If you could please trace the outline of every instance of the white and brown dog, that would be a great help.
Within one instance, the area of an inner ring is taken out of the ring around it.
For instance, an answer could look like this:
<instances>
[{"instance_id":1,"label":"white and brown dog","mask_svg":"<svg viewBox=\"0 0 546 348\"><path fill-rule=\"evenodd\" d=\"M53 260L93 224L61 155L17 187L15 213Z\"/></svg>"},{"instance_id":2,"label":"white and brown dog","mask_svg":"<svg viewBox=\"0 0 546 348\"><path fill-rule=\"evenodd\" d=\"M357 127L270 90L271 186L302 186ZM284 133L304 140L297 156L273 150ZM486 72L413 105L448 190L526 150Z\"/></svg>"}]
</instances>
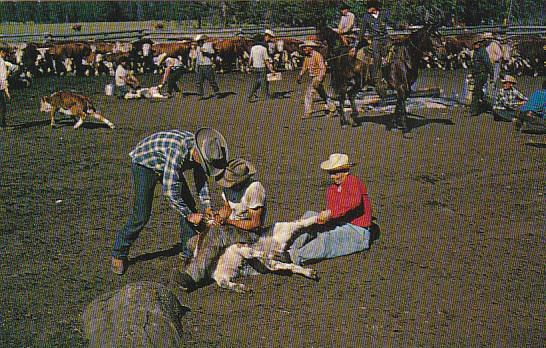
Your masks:
<instances>
[{"instance_id":1,"label":"white and brown dog","mask_svg":"<svg viewBox=\"0 0 546 348\"><path fill-rule=\"evenodd\" d=\"M289 271L296 274L300 274L311 279L318 280L317 272L313 269L301 267L292 263L287 263L279 261L279 256L285 252L289 242L293 240L299 234L303 228L308 227L317 223L318 216L316 216L291 222L278 222L268 227L264 228L263 232L257 241L253 243L238 243L228 246L221 254L218 260L214 265L211 271L212 277L220 287L238 292L247 292L251 290L243 284L231 282L236 277L244 259L253 259L257 261L267 269L271 271ZM211 251L206 249L208 246L198 242L194 252L194 258L198 258L200 254L206 254ZM213 228L226 228L208 223L209 230L203 233L214 233ZM236 233L239 231L227 231L229 234Z\"/></svg>"},{"instance_id":2,"label":"white and brown dog","mask_svg":"<svg viewBox=\"0 0 546 348\"><path fill-rule=\"evenodd\" d=\"M64 91L60 91L54 93L49 96L45 96L41 98L40 109L41 112L49 112L51 119L51 126L55 127L55 121L54 117L56 112L59 111L64 114L72 116L74 119L79 118L79 119L74 126L74 129L79 128L83 123L86 117L89 115L108 125L112 129L116 127L111 122L99 113L97 112L90 99L90 98L76 93Z\"/></svg>"}]
</instances>

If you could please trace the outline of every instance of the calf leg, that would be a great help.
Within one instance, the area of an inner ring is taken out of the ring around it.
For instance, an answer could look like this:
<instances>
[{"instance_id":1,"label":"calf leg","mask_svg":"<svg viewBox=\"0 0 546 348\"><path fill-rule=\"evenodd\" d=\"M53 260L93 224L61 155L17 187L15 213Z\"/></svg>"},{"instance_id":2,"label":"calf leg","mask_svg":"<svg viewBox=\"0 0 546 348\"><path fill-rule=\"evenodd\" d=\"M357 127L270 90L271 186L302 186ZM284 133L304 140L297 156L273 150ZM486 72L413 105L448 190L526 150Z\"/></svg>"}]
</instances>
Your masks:
<instances>
[{"instance_id":1,"label":"calf leg","mask_svg":"<svg viewBox=\"0 0 546 348\"><path fill-rule=\"evenodd\" d=\"M56 109L52 109L50 112L50 117L51 121L50 123L51 127L55 127L55 122L54 118L56 111Z\"/></svg>"},{"instance_id":2,"label":"calf leg","mask_svg":"<svg viewBox=\"0 0 546 348\"><path fill-rule=\"evenodd\" d=\"M220 287L226 289L242 293L252 291L243 284L237 283L231 281L237 274L237 272L243 260L248 253L248 247L241 244L236 244L227 248L220 257L216 268L213 273L212 277Z\"/></svg>"},{"instance_id":3,"label":"calf leg","mask_svg":"<svg viewBox=\"0 0 546 348\"><path fill-rule=\"evenodd\" d=\"M290 263L285 263L274 260L268 259L264 263L265 266L272 271L277 271L286 270L290 271L295 274L299 274L311 279L318 280L319 278L316 270L310 268L306 268Z\"/></svg>"},{"instance_id":4,"label":"calf leg","mask_svg":"<svg viewBox=\"0 0 546 348\"><path fill-rule=\"evenodd\" d=\"M100 114L96 112L92 113L93 118L94 117L98 120L106 124L112 129L116 128L115 127L114 124L110 122L110 121Z\"/></svg>"},{"instance_id":5,"label":"calf leg","mask_svg":"<svg viewBox=\"0 0 546 348\"><path fill-rule=\"evenodd\" d=\"M79 118L78 122L74 125L74 129L78 129L83 123L86 117L87 116L85 112L81 111L74 115L75 116L79 117Z\"/></svg>"}]
</instances>

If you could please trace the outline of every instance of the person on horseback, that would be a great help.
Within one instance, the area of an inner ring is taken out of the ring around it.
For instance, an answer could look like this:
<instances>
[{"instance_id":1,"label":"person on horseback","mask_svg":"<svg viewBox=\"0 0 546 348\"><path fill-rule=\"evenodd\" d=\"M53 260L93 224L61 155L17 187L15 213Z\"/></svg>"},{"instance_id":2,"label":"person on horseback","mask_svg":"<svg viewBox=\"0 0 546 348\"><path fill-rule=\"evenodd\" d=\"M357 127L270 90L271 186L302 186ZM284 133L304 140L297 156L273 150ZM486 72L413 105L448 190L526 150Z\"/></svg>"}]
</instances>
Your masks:
<instances>
[{"instance_id":1,"label":"person on horseback","mask_svg":"<svg viewBox=\"0 0 546 348\"><path fill-rule=\"evenodd\" d=\"M376 0L367 0L367 13L365 13L362 20L362 24L359 42L356 47L356 51L367 45L368 41L367 33L371 40L371 46L373 54L373 61L372 74L377 93L383 98L386 94L387 84L383 77L382 68L387 64L386 59L390 44L387 29L387 24L390 23L390 12L386 10L380 10L380 3Z\"/></svg>"},{"instance_id":2,"label":"person on horseback","mask_svg":"<svg viewBox=\"0 0 546 348\"><path fill-rule=\"evenodd\" d=\"M340 11L341 17L337 29L339 35L345 46L350 46L354 40L353 31L355 20L355 15L349 11L350 7L345 3L340 4Z\"/></svg>"}]
</instances>

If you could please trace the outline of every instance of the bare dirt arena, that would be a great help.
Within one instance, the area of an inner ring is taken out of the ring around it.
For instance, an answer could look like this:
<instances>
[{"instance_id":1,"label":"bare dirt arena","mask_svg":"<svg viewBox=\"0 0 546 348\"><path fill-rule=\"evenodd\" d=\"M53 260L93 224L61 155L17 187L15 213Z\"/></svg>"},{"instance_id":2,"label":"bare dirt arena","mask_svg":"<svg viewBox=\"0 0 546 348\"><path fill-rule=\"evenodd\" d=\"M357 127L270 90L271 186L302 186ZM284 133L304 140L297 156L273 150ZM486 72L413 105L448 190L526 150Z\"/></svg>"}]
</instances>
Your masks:
<instances>
[{"instance_id":1,"label":"bare dirt arena","mask_svg":"<svg viewBox=\"0 0 546 348\"><path fill-rule=\"evenodd\" d=\"M545 312L544 231L545 135L517 134L510 123L494 122L490 114L466 119L465 108L422 110L411 121L413 139L404 139L400 133L386 131L386 116L367 117L361 127L340 130L338 118L317 117L302 121L304 85L296 85L294 74L286 73L283 80L272 85L279 99L248 104L246 100L250 77L244 74L219 75L223 98L198 101L196 95L178 96L164 101L121 100L103 95L110 78L38 78L31 89L13 91L7 121L14 128L0 131L1 170L0 195L1 241L0 276L1 280L0 347L86 346L80 320L84 307L98 295L142 279L168 285L169 273L179 260L174 251L178 240L178 216L157 188L151 220L130 252L135 262L122 278L110 272L110 255L116 231L123 226L131 210L133 194L129 152L140 139L156 131L175 128L193 131L202 126L213 126L227 137L232 156L241 156L254 162L268 193L268 222L295 220L308 209L321 210L328 179L318 166L331 152L345 152L358 164L353 171L367 184L380 234L369 251L315 264L321 278L317 283L299 276L266 274L241 279L255 291L249 294L230 293L211 284L190 293L174 290L183 305L191 309L182 322L187 347L294 347L429 346L537 347L543 345ZM78 130L72 129L74 121L59 115L62 127L50 130L48 115L38 113L39 97L61 89L71 89L90 96L99 110L118 127L113 130L90 119ZM441 87L446 95L461 91L463 72L423 72L418 87ZM541 79L521 77L518 86L527 96L541 85ZM181 90L195 92L192 75L182 77ZM220 207L220 188L212 184L214 206ZM143 85L157 84L160 76L147 76Z\"/></svg>"}]
</instances>

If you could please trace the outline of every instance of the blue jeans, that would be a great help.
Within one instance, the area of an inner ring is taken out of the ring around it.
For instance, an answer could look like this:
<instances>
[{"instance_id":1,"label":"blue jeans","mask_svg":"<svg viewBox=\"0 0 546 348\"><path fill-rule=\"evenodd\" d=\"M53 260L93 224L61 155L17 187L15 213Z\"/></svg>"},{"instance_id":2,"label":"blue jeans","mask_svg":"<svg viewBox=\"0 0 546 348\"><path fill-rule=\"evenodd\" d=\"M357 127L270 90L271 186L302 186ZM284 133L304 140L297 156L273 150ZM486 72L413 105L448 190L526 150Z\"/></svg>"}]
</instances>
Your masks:
<instances>
[{"instance_id":1,"label":"blue jeans","mask_svg":"<svg viewBox=\"0 0 546 348\"><path fill-rule=\"evenodd\" d=\"M149 220L151 213L155 186L160 180L160 176L153 170L138 164L132 163L131 167L133 175L135 196L134 201L133 211L131 216L123 228L116 235L112 256L119 259L128 257L130 247L138 237L141 231ZM189 225L184 216L181 216L180 223L180 238L183 250L182 252L191 257L191 253L187 247L187 241L196 233L190 225ZM187 186L181 184L181 192L183 186Z\"/></svg>"},{"instance_id":2,"label":"blue jeans","mask_svg":"<svg viewBox=\"0 0 546 348\"><path fill-rule=\"evenodd\" d=\"M335 257L347 255L369 249L370 237L370 229L347 223L345 224L336 226L332 229L318 232L316 235L309 233L304 233L295 239L289 250L290 257L294 264L299 265L313 261L335 258ZM310 217L319 213L314 212L306 212L302 218Z\"/></svg>"},{"instance_id":3,"label":"blue jeans","mask_svg":"<svg viewBox=\"0 0 546 348\"><path fill-rule=\"evenodd\" d=\"M204 88L203 84L205 80L208 80L211 87L212 87L215 94L218 94L219 90L219 87L216 81L216 75L213 69L212 65L197 65L197 84L198 92L199 96L204 96Z\"/></svg>"},{"instance_id":4,"label":"blue jeans","mask_svg":"<svg viewBox=\"0 0 546 348\"><path fill-rule=\"evenodd\" d=\"M267 69L265 68L254 68L254 82L250 92L249 97L250 98L253 96L257 97L257 93L259 89L260 89L263 84L264 87L264 92L266 97L270 97L269 87L269 83L267 80Z\"/></svg>"}]
</instances>

